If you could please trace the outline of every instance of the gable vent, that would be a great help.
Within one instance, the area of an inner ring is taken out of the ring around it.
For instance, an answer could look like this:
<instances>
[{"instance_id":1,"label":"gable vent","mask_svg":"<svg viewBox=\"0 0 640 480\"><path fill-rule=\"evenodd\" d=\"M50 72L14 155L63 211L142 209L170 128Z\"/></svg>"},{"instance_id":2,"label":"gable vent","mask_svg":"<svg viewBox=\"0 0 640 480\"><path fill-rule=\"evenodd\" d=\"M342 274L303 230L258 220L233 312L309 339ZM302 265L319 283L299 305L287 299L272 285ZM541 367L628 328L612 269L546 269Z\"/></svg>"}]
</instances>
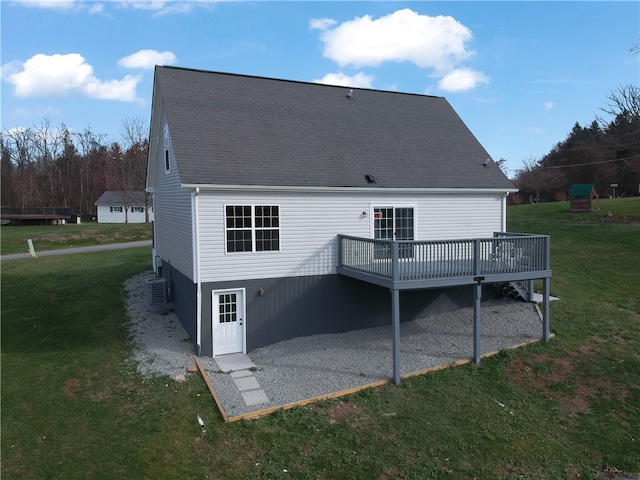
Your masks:
<instances>
[{"instance_id":1,"label":"gable vent","mask_svg":"<svg viewBox=\"0 0 640 480\"><path fill-rule=\"evenodd\" d=\"M157 305L166 303L166 278L157 278L153 279L146 279L147 289L147 300L149 305Z\"/></svg>"}]
</instances>

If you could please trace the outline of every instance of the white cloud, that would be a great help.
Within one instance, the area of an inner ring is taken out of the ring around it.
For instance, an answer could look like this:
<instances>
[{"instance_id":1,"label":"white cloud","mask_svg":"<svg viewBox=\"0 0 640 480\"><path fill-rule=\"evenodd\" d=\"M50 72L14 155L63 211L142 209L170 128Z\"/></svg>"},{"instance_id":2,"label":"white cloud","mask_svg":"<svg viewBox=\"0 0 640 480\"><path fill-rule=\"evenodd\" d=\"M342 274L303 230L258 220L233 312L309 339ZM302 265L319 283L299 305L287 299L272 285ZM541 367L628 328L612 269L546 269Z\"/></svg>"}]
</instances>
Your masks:
<instances>
[{"instance_id":1,"label":"white cloud","mask_svg":"<svg viewBox=\"0 0 640 480\"><path fill-rule=\"evenodd\" d=\"M372 86L373 76L362 73L351 76L345 74L341 73L328 73L322 78L313 80L314 83L318 83L341 86L363 88L371 88Z\"/></svg>"},{"instance_id":2,"label":"white cloud","mask_svg":"<svg viewBox=\"0 0 640 480\"><path fill-rule=\"evenodd\" d=\"M102 13L104 10L104 4L102 3L94 2L96 3L92 3L90 7L88 7L89 14L90 13L95 14Z\"/></svg>"},{"instance_id":3,"label":"white cloud","mask_svg":"<svg viewBox=\"0 0 640 480\"><path fill-rule=\"evenodd\" d=\"M328 18L321 18L319 19L311 19L309 23L309 28L311 29L326 30L337 23L336 20Z\"/></svg>"},{"instance_id":4,"label":"white cloud","mask_svg":"<svg viewBox=\"0 0 640 480\"><path fill-rule=\"evenodd\" d=\"M117 3L120 7L139 9L153 11L155 15L162 15L176 13L190 13L194 8L199 7L212 9L220 0L193 0L189 1L163 0L118 0Z\"/></svg>"},{"instance_id":5,"label":"white cloud","mask_svg":"<svg viewBox=\"0 0 640 480\"><path fill-rule=\"evenodd\" d=\"M121 58L118 62L118 64L126 68L135 69L152 69L156 65L168 65L176 63L176 56L170 51L159 52L155 50L141 50L126 57Z\"/></svg>"},{"instance_id":6,"label":"white cloud","mask_svg":"<svg viewBox=\"0 0 640 480\"><path fill-rule=\"evenodd\" d=\"M387 62L411 62L419 68L432 70L432 76L441 79L439 85L442 90L451 91L460 91L473 88L481 83L486 83L490 80L482 73L463 67L463 63L474 55L474 51L467 47L473 36L471 30L451 16L431 16L419 14L409 9L402 9L376 19L368 14L339 24L335 20L326 18L310 20L310 28L321 30L320 38L324 45L323 55L343 66L349 65L357 67L368 66L375 67Z\"/></svg>"},{"instance_id":7,"label":"white cloud","mask_svg":"<svg viewBox=\"0 0 640 480\"><path fill-rule=\"evenodd\" d=\"M37 8L57 10L70 10L77 6L76 0L15 0L16 3L26 7L33 8Z\"/></svg>"},{"instance_id":8,"label":"white cloud","mask_svg":"<svg viewBox=\"0 0 640 480\"><path fill-rule=\"evenodd\" d=\"M65 97L71 95L83 95L91 98L126 101L136 101L136 88L142 77L129 75L119 80L100 80L93 74L93 67L79 54L73 53L64 55L60 54L49 55L37 54L20 65L13 62L2 66L2 75L4 80L14 85L16 96L24 98L31 97Z\"/></svg>"},{"instance_id":9,"label":"white cloud","mask_svg":"<svg viewBox=\"0 0 640 480\"><path fill-rule=\"evenodd\" d=\"M441 16L433 17L421 15L407 8L377 19L367 15L345 22L333 28L326 28L321 35L324 46L324 56L333 60L342 65L367 66L377 66L387 61L410 61L421 68L432 68L438 71L448 71L454 65L472 56L473 52L466 48L466 43L471 40L472 34L469 29L450 16Z\"/></svg>"},{"instance_id":10,"label":"white cloud","mask_svg":"<svg viewBox=\"0 0 640 480\"><path fill-rule=\"evenodd\" d=\"M11 61L0 66L0 73L3 80L6 80L10 76L14 74L19 72L22 68L22 63L18 61Z\"/></svg>"},{"instance_id":11,"label":"white cloud","mask_svg":"<svg viewBox=\"0 0 640 480\"><path fill-rule=\"evenodd\" d=\"M451 71L440 80L438 85L441 90L451 92L457 92L469 90L474 88L481 83L488 83L489 80L483 73L468 69L462 68Z\"/></svg>"},{"instance_id":12,"label":"white cloud","mask_svg":"<svg viewBox=\"0 0 640 480\"><path fill-rule=\"evenodd\" d=\"M103 12L104 8L104 3L90 1L90 2L78 0L14 0L14 3L29 8L35 8L51 10L68 11L85 11L91 14L98 14Z\"/></svg>"},{"instance_id":13,"label":"white cloud","mask_svg":"<svg viewBox=\"0 0 640 480\"><path fill-rule=\"evenodd\" d=\"M30 119L34 117L47 118L54 116L61 116L62 111L51 106L39 106L26 107L22 106L3 112L3 116L16 120Z\"/></svg>"},{"instance_id":14,"label":"white cloud","mask_svg":"<svg viewBox=\"0 0 640 480\"><path fill-rule=\"evenodd\" d=\"M104 0L122 8L131 8L151 11L156 16L174 13L188 13L197 8L213 9L220 1L228 1L226 0L190 0L186 1L182 0ZM93 14L104 13L105 2L95 2L92 0L13 0L13 3L30 8L36 8L65 11L83 11Z\"/></svg>"},{"instance_id":15,"label":"white cloud","mask_svg":"<svg viewBox=\"0 0 640 480\"><path fill-rule=\"evenodd\" d=\"M546 102L544 106L544 110L546 111L550 111L554 106L554 103L552 102Z\"/></svg>"}]
</instances>

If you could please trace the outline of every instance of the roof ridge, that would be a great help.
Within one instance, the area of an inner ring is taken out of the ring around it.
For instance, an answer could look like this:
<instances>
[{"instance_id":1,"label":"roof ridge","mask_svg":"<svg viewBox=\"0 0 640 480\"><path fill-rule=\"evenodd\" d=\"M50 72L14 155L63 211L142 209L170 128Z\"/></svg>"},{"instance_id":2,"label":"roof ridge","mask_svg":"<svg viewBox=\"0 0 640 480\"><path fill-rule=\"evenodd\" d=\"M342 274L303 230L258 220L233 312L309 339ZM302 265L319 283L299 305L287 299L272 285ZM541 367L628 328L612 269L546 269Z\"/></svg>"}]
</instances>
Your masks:
<instances>
[{"instance_id":1,"label":"roof ridge","mask_svg":"<svg viewBox=\"0 0 640 480\"><path fill-rule=\"evenodd\" d=\"M156 65L156 69L162 68L165 69L179 70L200 73L222 75L233 77L240 77L259 80L265 80L315 86L333 88L352 89L356 90L406 95L428 98L445 99L446 97L441 96L399 91L362 87L339 85L321 83L309 81L297 80L273 77L238 73L208 70L188 67Z\"/></svg>"}]
</instances>

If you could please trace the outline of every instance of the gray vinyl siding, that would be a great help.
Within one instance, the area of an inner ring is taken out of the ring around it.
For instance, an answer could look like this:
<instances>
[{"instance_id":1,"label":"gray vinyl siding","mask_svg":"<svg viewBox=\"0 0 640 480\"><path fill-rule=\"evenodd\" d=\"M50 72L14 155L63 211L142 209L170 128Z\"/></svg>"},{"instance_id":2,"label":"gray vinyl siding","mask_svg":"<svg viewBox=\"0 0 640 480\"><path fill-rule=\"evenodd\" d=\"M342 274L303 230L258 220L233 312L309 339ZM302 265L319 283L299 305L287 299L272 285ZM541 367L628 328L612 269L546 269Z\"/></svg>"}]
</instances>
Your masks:
<instances>
[{"instance_id":1,"label":"gray vinyl siding","mask_svg":"<svg viewBox=\"0 0 640 480\"><path fill-rule=\"evenodd\" d=\"M372 234L372 206L415 206L415 240L457 239L489 236L502 229L503 196L495 194L438 194L410 195L374 193L370 194L270 193L216 194L212 192L200 192L199 203L200 270L202 282L208 282L324 275L336 273L337 257L337 234L346 234L370 238ZM277 205L280 209L280 252L261 252L225 253L224 205Z\"/></svg>"},{"instance_id":2,"label":"gray vinyl siding","mask_svg":"<svg viewBox=\"0 0 640 480\"><path fill-rule=\"evenodd\" d=\"M167 293L169 302L173 303L176 315L195 346L195 342L197 338L196 285L184 274L165 261L163 260L160 271L162 277L166 279Z\"/></svg>"},{"instance_id":3,"label":"gray vinyl siding","mask_svg":"<svg viewBox=\"0 0 640 480\"><path fill-rule=\"evenodd\" d=\"M388 289L336 274L328 275L206 283L202 283L202 355L212 356L212 292L219 289L236 288L246 288L246 346L247 352L288 339L317 334L336 333L391 324L391 295ZM471 286L401 292L401 318L403 322L471 305L472 297ZM494 294L492 289L485 289L483 298L489 298ZM389 329L389 341L391 344L391 329Z\"/></svg>"},{"instance_id":4,"label":"gray vinyl siding","mask_svg":"<svg viewBox=\"0 0 640 480\"><path fill-rule=\"evenodd\" d=\"M166 173L165 164L165 148L162 135L156 157L155 188L154 201L156 234L155 239L157 255L177 269L193 281L193 245L191 191L181 188L174 152L171 143L169 147L170 165L170 170ZM163 110L162 114L161 133L166 123L166 117Z\"/></svg>"}]
</instances>

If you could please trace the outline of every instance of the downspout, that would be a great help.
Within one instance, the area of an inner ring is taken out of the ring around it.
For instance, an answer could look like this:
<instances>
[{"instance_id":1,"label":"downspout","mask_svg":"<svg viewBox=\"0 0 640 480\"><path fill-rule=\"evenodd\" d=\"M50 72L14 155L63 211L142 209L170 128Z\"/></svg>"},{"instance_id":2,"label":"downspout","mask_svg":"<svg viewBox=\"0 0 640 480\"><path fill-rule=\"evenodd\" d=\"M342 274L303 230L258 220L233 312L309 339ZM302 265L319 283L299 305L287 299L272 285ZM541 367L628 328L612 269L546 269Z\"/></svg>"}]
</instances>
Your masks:
<instances>
[{"instance_id":1,"label":"downspout","mask_svg":"<svg viewBox=\"0 0 640 480\"><path fill-rule=\"evenodd\" d=\"M506 233L507 229L507 210L506 205L508 193L506 193L502 198L501 207L501 211L502 217L501 221L502 225L501 231Z\"/></svg>"},{"instance_id":2,"label":"downspout","mask_svg":"<svg viewBox=\"0 0 640 480\"><path fill-rule=\"evenodd\" d=\"M152 266L154 271L158 276L157 245L157 237L155 217L154 216L154 221L151 222L152 240ZM152 204L155 206L155 193L152 196ZM155 212L155 207L154 209Z\"/></svg>"},{"instance_id":3,"label":"downspout","mask_svg":"<svg viewBox=\"0 0 640 480\"><path fill-rule=\"evenodd\" d=\"M196 284L196 355L200 357L202 349L201 339L202 335L201 331L202 317L201 311L202 303L200 272L199 238L199 218L198 197L200 192L200 188L196 186L192 199L193 204L192 209L194 217L192 239L193 263L193 277Z\"/></svg>"}]
</instances>

